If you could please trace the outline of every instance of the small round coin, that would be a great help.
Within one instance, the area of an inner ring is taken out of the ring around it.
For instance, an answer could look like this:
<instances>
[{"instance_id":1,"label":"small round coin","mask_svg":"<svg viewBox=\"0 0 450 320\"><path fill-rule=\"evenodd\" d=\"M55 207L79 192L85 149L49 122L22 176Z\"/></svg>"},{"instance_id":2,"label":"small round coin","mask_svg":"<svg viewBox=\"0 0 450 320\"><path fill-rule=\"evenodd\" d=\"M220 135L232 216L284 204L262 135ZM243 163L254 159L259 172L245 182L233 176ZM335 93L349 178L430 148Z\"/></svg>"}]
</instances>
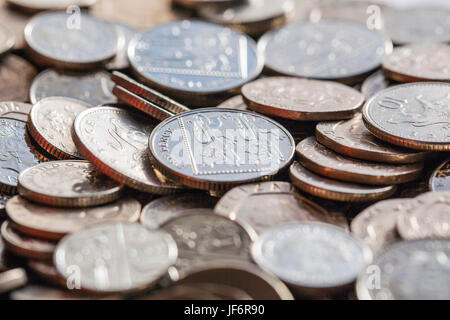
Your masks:
<instances>
[{"instance_id":1,"label":"small round coin","mask_svg":"<svg viewBox=\"0 0 450 320\"><path fill-rule=\"evenodd\" d=\"M433 173L430 178L429 185L430 190L433 191L450 191L450 160L447 160L439 166Z\"/></svg>"},{"instance_id":2,"label":"small round coin","mask_svg":"<svg viewBox=\"0 0 450 320\"><path fill-rule=\"evenodd\" d=\"M26 121L28 120L28 117L31 110L32 106L31 104L13 101L2 101L4 102L0 102L0 116L5 117L9 117Z\"/></svg>"},{"instance_id":3,"label":"small round coin","mask_svg":"<svg viewBox=\"0 0 450 320\"><path fill-rule=\"evenodd\" d=\"M2 24L0 24L0 56L4 54L13 48L15 43L15 37L13 33L6 27Z\"/></svg>"},{"instance_id":4,"label":"small round coin","mask_svg":"<svg viewBox=\"0 0 450 320\"><path fill-rule=\"evenodd\" d=\"M0 60L0 101L14 101L25 102L29 100L29 93L31 84L34 77L36 76L37 72L36 68L30 63L18 56L10 54Z\"/></svg>"},{"instance_id":5,"label":"small round coin","mask_svg":"<svg viewBox=\"0 0 450 320\"><path fill-rule=\"evenodd\" d=\"M82 289L95 292L108 293L137 291L151 287L165 274L170 266L177 260L177 248L176 244L170 235L162 231L150 231L139 224L121 223L109 223L94 226L68 236L59 242L54 255L54 264L59 273L66 278L71 277L73 266L77 266L80 273L80 284Z\"/></svg>"}]
</instances>

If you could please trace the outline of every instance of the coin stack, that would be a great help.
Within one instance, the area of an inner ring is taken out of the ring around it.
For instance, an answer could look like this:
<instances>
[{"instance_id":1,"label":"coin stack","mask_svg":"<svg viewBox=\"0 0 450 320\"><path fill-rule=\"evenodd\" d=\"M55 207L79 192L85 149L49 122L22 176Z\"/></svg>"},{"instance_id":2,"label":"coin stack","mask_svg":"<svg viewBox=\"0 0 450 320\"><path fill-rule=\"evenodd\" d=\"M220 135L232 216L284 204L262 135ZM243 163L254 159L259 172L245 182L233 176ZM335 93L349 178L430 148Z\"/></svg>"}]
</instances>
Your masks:
<instances>
[{"instance_id":1,"label":"coin stack","mask_svg":"<svg viewBox=\"0 0 450 320\"><path fill-rule=\"evenodd\" d=\"M38 1L0 0L0 231L0 293L11 299L279 300L308 299L450 299L450 160L446 151L450 151L450 8L399 8L360 1L172 0L157 1L57 0Z\"/></svg>"}]
</instances>

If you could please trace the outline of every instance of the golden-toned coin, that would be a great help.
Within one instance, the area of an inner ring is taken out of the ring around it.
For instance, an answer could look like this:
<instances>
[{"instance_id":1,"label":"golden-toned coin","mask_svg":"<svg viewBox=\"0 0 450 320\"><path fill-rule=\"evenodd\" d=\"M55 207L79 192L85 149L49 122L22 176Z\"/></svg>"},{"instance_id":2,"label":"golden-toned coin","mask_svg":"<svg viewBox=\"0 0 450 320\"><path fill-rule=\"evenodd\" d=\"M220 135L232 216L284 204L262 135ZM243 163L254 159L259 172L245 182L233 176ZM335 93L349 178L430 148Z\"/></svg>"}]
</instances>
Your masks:
<instances>
[{"instance_id":1,"label":"golden-toned coin","mask_svg":"<svg viewBox=\"0 0 450 320\"><path fill-rule=\"evenodd\" d=\"M302 166L298 162L294 162L290 168L290 178L294 185L303 191L318 197L336 201L351 202L361 202L379 200L387 198L394 194L396 190L396 186L382 186L380 187L356 184L329 179L315 174Z\"/></svg>"},{"instance_id":2,"label":"golden-toned coin","mask_svg":"<svg viewBox=\"0 0 450 320\"><path fill-rule=\"evenodd\" d=\"M26 275L26 271L24 269L20 268L16 268L0 273L0 294L3 294L23 286L27 283L28 279Z\"/></svg>"},{"instance_id":3,"label":"golden-toned coin","mask_svg":"<svg viewBox=\"0 0 450 320\"><path fill-rule=\"evenodd\" d=\"M314 137L309 137L298 144L296 148L297 155L300 157L300 162L303 166L320 175L339 180L358 183L376 185L385 185L398 184L412 181L418 178L422 175L423 163L407 164L401 165L374 163L350 158L342 156L325 147L317 142Z\"/></svg>"},{"instance_id":4,"label":"golden-toned coin","mask_svg":"<svg viewBox=\"0 0 450 320\"><path fill-rule=\"evenodd\" d=\"M429 181L429 187L431 191L450 191L450 160L447 160L439 166L432 174Z\"/></svg>"}]
</instances>

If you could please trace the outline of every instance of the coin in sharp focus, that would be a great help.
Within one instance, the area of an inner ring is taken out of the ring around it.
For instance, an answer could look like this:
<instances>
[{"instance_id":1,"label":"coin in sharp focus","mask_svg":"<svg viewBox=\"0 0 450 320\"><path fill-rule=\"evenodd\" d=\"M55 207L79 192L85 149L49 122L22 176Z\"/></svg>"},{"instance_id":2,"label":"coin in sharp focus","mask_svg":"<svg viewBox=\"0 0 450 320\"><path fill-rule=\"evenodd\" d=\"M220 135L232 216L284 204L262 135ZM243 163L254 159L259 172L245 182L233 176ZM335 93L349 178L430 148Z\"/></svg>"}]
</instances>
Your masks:
<instances>
[{"instance_id":1,"label":"coin in sharp focus","mask_svg":"<svg viewBox=\"0 0 450 320\"><path fill-rule=\"evenodd\" d=\"M12 117L16 119L19 119L23 121L27 121L28 120L28 116L31 110L32 106L31 104L13 101L2 101L4 102L0 102L0 116L3 117Z\"/></svg>"},{"instance_id":2,"label":"coin in sharp focus","mask_svg":"<svg viewBox=\"0 0 450 320\"><path fill-rule=\"evenodd\" d=\"M318 197L336 201L351 202L364 202L384 199L393 195L397 189L396 186L384 186L378 187L344 182L330 179L317 175L305 168L297 162L294 162L290 168L290 178L294 185L303 191Z\"/></svg>"},{"instance_id":3,"label":"coin in sharp focus","mask_svg":"<svg viewBox=\"0 0 450 320\"><path fill-rule=\"evenodd\" d=\"M449 275L450 261L450 239L424 239L426 240L408 241L401 242L393 246L376 258L368 269L360 273L357 283L356 288L357 295L360 300L446 300L450 299L450 279ZM373 286L370 278L373 274L373 270L379 270L379 286Z\"/></svg>"},{"instance_id":4,"label":"coin in sharp focus","mask_svg":"<svg viewBox=\"0 0 450 320\"><path fill-rule=\"evenodd\" d=\"M11 226L11 222L7 221L3 221L1 228L1 235L5 244L5 246L8 250L16 255L26 258L35 259L39 259L47 260L53 258L53 253L56 247L56 243L40 239L33 238L22 234L18 232Z\"/></svg>"},{"instance_id":5,"label":"coin in sharp focus","mask_svg":"<svg viewBox=\"0 0 450 320\"><path fill-rule=\"evenodd\" d=\"M217 201L217 199L206 194L202 193L187 193L185 194L170 195L152 201L143 208L140 218L140 222L149 229L157 229L162 225L168 221L184 214L188 214L192 212L190 209L213 209Z\"/></svg>"},{"instance_id":6,"label":"coin in sharp focus","mask_svg":"<svg viewBox=\"0 0 450 320\"><path fill-rule=\"evenodd\" d=\"M13 33L6 27L2 24L0 24L0 56L4 54L13 48L15 43L15 37ZM3 24L3 19L2 22Z\"/></svg>"},{"instance_id":7,"label":"coin in sharp focus","mask_svg":"<svg viewBox=\"0 0 450 320\"><path fill-rule=\"evenodd\" d=\"M264 55L266 68L275 73L284 75L327 80L334 80L350 84L355 84L362 80L371 72L380 66L381 60L385 54L391 52L392 44L376 31L370 30L365 26L352 22L333 20L324 20L317 23L303 22L287 25L279 29L267 32L258 42L258 48Z\"/></svg>"},{"instance_id":8,"label":"coin in sharp focus","mask_svg":"<svg viewBox=\"0 0 450 320\"><path fill-rule=\"evenodd\" d=\"M73 131L74 142L78 149L98 170L116 180L130 187L141 191L159 194L173 193L181 188L156 173L149 159L147 147L150 134L157 124L151 119L138 114L114 107L93 107L79 114L74 122Z\"/></svg>"},{"instance_id":9,"label":"coin in sharp focus","mask_svg":"<svg viewBox=\"0 0 450 320\"><path fill-rule=\"evenodd\" d=\"M417 43L436 43L440 42L444 43L450 41L450 10L443 8L410 8L401 10L397 9L386 10L383 15L385 22L385 31L395 44L401 45Z\"/></svg>"},{"instance_id":10,"label":"coin in sharp focus","mask_svg":"<svg viewBox=\"0 0 450 320\"><path fill-rule=\"evenodd\" d=\"M15 194L17 190L17 185L19 173L25 169L39 163L39 159L26 142L27 137L26 126L26 122L20 120L9 118L0 118L0 158L2 160L0 164L0 192L4 192L7 194Z\"/></svg>"},{"instance_id":11,"label":"coin in sharp focus","mask_svg":"<svg viewBox=\"0 0 450 320\"><path fill-rule=\"evenodd\" d=\"M243 185L235 188L227 192L220 200L214 209L215 213L252 228L256 233L260 234L268 229L285 223L297 221L320 221L334 224L343 228L348 228L347 218L344 215L333 215L318 204L301 196L290 183L286 182L262 182L264 183Z\"/></svg>"},{"instance_id":12,"label":"coin in sharp focus","mask_svg":"<svg viewBox=\"0 0 450 320\"><path fill-rule=\"evenodd\" d=\"M0 101L18 101L25 102L29 100L29 92L32 80L36 76L37 72L36 68L30 63L18 56L10 54L0 60Z\"/></svg>"},{"instance_id":13,"label":"coin in sharp focus","mask_svg":"<svg viewBox=\"0 0 450 320\"><path fill-rule=\"evenodd\" d=\"M293 10L293 1L289 0L274 1L270 0L247 0L236 3L236 5L225 8L215 5L203 5L198 8L197 13L203 18L215 23L228 25L232 28L240 31L255 37L259 36L269 30L280 26L286 22L288 13Z\"/></svg>"},{"instance_id":14,"label":"coin in sharp focus","mask_svg":"<svg viewBox=\"0 0 450 320\"><path fill-rule=\"evenodd\" d=\"M177 245L171 236L166 232L159 230L150 231L138 223L108 223L88 228L84 230L67 236L59 242L54 255L55 267L62 276L66 278L71 277L73 265L78 266L80 274L80 287L89 291L107 293L137 291L151 287L166 273L168 269L177 259Z\"/></svg>"},{"instance_id":15,"label":"coin in sharp focus","mask_svg":"<svg viewBox=\"0 0 450 320\"><path fill-rule=\"evenodd\" d=\"M100 66L107 62L114 57L117 51L117 37L112 27L105 22L96 19L86 14L81 14L76 21L71 21L71 15L64 12L44 12L34 16L28 23L25 29L25 39L30 56L37 64L61 68L78 69L87 69Z\"/></svg>"},{"instance_id":16,"label":"coin in sharp focus","mask_svg":"<svg viewBox=\"0 0 450 320\"><path fill-rule=\"evenodd\" d=\"M365 245L342 229L331 225L317 222L295 222L269 229L260 236L253 245L252 250L253 259L262 269L272 273L301 295L314 296L328 292L338 291L345 289L353 283L359 274L371 260L371 252Z\"/></svg>"},{"instance_id":17,"label":"coin in sharp focus","mask_svg":"<svg viewBox=\"0 0 450 320\"><path fill-rule=\"evenodd\" d=\"M268 179L290 164L294 154L294 142L290 133L275 121L253 112L231 109L203 108L197 110L183 113L168 119L157 126L150 136L149 147L153 163L161 172L173 180L189 187L206 190L223 191L240 184ZM184 143L179 143L182 136Z\"/></svg>"},{"instance_id":18,"label":"coin in sharp focus","mask_svg":"<svg viewBox=\"0 0 450 320\"><path fill-rule=\"evenodd\" d=\"M116 103L117 99L112 93L114 83L111 81L109 72L97 71L85 73L65 72L52 69L46 69L34 78L29 93L31 103L35 104L41 100L48 97L65 97L72 98L83 101L91 105L95 106L106 103Z\"/></svg>"},{"instance_id":19,"label":"coin in sharp focus","mask_svg":"<svg viewBox=\"0 0 450 320\"><path fill-rule=\"evenodd\" d=\"M25 285L28 281L25 270L21 268L17 268L6 271L0 273L0 294L3 294L8 292L19 288Z\"/></svg>"},{"instance_id":20,"label":"coin in sharp focus","mask_svg":"<svg viewBox=\"0 0 450 320\"><path fill-rule=\"evenodd\" d=\"M393 83L387 79L385 77L382 70L379 70L371 75L365 79L361 86L361 91L367 100L380 91L389 87Z\"/></svg>"},{"instance_id":21,"label":"coin in sharp focus","mask_svg":"<svg viewBox=\"0 0 450 320\"><path fill-rule=\"evenodd\" d=\"M399 164L414 163L422 161L431 156L431 152L421 151L417 151L392 145L376 138L369 132L363 122L362 115L359 113L349 120L336 122L322 122L316 125L316 138L318 142L330 149L338 153L349 157L371 161L385 163L395 163Z\"/></svg>"},{"instance_id":22,"label":"coin in sharp focus","mask_svg":"<svg viewBox=\"0 0 450 320\"><path fill-rule=\"evenodd\" d=\"M138 221L141 209L141 205L137 200L130 198L122 198L116 202L101 206L86 208L64 208L50 207L36 204L19 196L15 196L11 200L7 202L6 209L9 219L14 222L18 231L33 237L51 240L59 240L68 233L76 232L94 224L109 222L134 222Z\"/></svg>"},{"instance_id":23,"label":"coin in sharp focus","mask_svg":"<svg viewBox=\"0 0 450 320\"><path fill-rule=\"evenodd\" d=\"M392 54L385 56L382 62L384 73L387 77L395 81L402 82L437 81L450 82L450 45L444 44L416 44L395 48ZM449 19L450 22L450 14Z\"/></svg>"},{"instance_id":24,"label":"coin in sharp focus","mask_svg":"<svg viewBox=\"0 0 450 320\"><path fill-rule=\"evenodd\" d=\"M8 4L12 6L26 11L31 13L39 11L48 10L64 10L72 6L84 7L88 7L93 5L97 0L41 0L37 1L35 0L6 0Z\"/></svg>"},{"instance_id":25,"label":"coin in sharp focus","mask_svg":"<svg viewBox=\"0 0 450 320\"><path fill-rule=\"evenodd\" d=\"M314 137L309 137L298 144L296 150L297 154L300 158L300 163L308 169L320 175L339 180L364 184L375 185L385 185L398 184L412 181L422 176L423 163L403 164L389 164L369 162L342 156L329 149L317 142Z\"/></svg>"},{"instance_id":26,"label":"coin in sharp focus","mask_svg":"<svg viewBox=\"0 0 450 320\"><path fill-rule=\"evenodd\" d=\"M395 86L384 90L372 97L365 105L363 109L363 120L368 130L378 138L387 142L404 147L419 150L436 150L441 151L450 150L450 115L449 111L450 97L450 84L438 82L421 82Z\"/></svg>"},{"instance_id":27,"label":"coin in sharp focus","mask_svg":"<svg viewBox=\"0 0 450 320\"><path fill-rule=\"evenodd\" d=\"M447 160L439 166L432 174L429 181L429 187L431 191L450 191L450 160Z\"/></svg>"},{"instance_id":28,"label":"coin in sharp focus","mask_svg":"<svg viewBox=\"0 0 450 320\"><path fill-rule=\"evenodd\" d=\"M217 106L217 108L230 109L245 110L249 109L248 108L241 94L228 99Z\"/></svg>"},{"instance_id":29,"label":"coin in sharp focus","mask_svg":"<svg viewBox=\"0 0 450 320\"><path fill-rule=\"evenodd\" d=\"M100 205L117 200L121 196L122 185L97 171L93 165L86 161L67 160L65 161L53 161L40 164L26 169L20 173L18 181L18 191L21 196L35 202L51 206L70 207L84 207Z\"/></svg>"},{"instance_id":30,"label":"coin in sharp focus","mask_svg":"<svg viewBox=\"0 0 450 320\"><path fill-rule=\"evenodd\" d=\"M117 37L117 52L114 58L104 66L109 70L120 70L129 68L129 63L127 54L127 50L129 43L138 31L124 24L116 23L111 23Z\"/></svg>"},{"instance_id":31,"label":"coin in sharp focus","mask_svg":"<svg viewBox=\"0 0 450 320\"><path fill-rule=\"evenodd\" d=\"M268 115L295 120L312 121L331 120L350 119L364 103L364 96L356 90L339 83L323 81L292 78L293 77L268 77L248 83L242 87L242 94L249 109Z\"/></svg>"},{"instance_id":32,"label":"coin in sharp focus","mask_svg":"<svg viewBox=\"0 0 450 320\"><path fill-rule=\"evenodd\" d=\"M129 44L128 55L132 68L142 80L175 98L185 101L194 106L215 106L222 95L227 95L238 91L243 84L257 77L262 70L263 62L257 51L255 42L249 36L233 31L229 28L205 22L194 20L185 20L160 25L137 35Z\"/></svg>"}]
</instances>

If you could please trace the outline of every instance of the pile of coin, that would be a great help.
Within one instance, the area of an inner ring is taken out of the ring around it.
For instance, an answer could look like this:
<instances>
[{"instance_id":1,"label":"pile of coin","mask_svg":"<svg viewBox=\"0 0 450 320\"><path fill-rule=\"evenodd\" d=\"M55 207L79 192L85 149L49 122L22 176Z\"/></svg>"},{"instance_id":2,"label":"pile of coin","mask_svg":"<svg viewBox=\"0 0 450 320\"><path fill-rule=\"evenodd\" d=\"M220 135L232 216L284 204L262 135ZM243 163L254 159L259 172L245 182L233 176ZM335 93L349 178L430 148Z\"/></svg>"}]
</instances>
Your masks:
<instances>
[{"instance_id":1,"label":"pile of coin","mask_svg":"<svg viewBox=\"0 0 450 320\"><path fill-rule=\"evenodd\" d=\"M450 299L450 159L446 151L450 151L450 9L419 8L402 9L360 1L167 0L152 4L144 0L126 1L127 11L121 1L93 0L41 1L9 0L0 3L0 56L0 295L12 299L142 299L146 300L361 299Z\"/></svg>"}]
</instances>

